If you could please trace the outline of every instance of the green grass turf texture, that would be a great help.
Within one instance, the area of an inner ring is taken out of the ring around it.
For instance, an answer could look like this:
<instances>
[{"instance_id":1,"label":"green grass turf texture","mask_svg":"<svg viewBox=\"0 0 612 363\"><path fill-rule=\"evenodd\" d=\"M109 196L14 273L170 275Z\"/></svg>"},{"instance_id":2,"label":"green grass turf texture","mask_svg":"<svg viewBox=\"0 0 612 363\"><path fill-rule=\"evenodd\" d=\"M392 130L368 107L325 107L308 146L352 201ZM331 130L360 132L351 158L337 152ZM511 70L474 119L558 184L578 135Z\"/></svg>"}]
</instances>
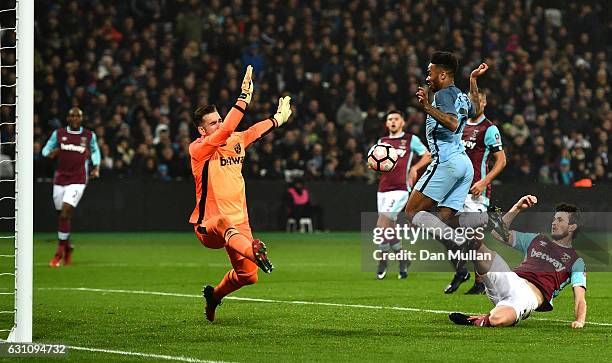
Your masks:
<instances>
[{"instance_id":1,"label":"green grass turf texture","mask_svg":"<svg viewBox=\"0 0 612 363\"><path fill-rule=\"evenodd\" d=\"M203 318L203 302L201 298L52 290L44 288L78 288L141 290L199 295L203 284L216 284L230 266L225 251L203 248L192 233L76 233L72 236L76 247L73 266L51 269L47 265L56 247L55 234L36 234L35 239L34 309L33 339L38 342L64 343L68 345L238 362L333 361L542 361L605 360L612 356L612 326L587 325L583 330L573 330L565 322L528 320L513 328L497 329L456 326L443 314L333 306L302 305L226 300L217 312L217 321L210 323ZM451 277L450 273L414 272L405 280L397 280L397 266L394 262L385 281L375 281L373 273L361 272L361 251L358 233L295 234L273 233L257 233L267 243L275 270L271 275L259 274L259 283L239 290L233 296L281 300L294 300L346 304L356 304L474 312L486 312L492 307L486 296L464 296L471 280L452 296L441 293ZM588 277L588 321L612 324L612 273L591 273ZM72 350L66 358L52 361L143 361L147 358ZM556 301L555 310L550 313L534 313L531 317L573 320L573 304L571 288L567 288ZM3 297L2 308L9 307L13 300ZM3 327L10 323L3 317Z\"/></svg>"}]
</instances>

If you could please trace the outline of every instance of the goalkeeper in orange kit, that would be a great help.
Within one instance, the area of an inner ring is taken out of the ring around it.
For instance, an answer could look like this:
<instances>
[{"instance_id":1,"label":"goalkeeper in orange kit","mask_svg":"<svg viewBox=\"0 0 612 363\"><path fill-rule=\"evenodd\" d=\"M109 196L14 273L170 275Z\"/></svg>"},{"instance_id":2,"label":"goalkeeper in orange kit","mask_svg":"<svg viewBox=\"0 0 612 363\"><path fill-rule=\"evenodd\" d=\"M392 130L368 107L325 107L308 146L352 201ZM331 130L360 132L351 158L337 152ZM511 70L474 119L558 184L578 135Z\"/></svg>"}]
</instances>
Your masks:
<instances>
[{"instance_id":1,"label":"goalkeeper in orange kit","mask_svg":"<svg viewBox=\"0 0 612 363\"><path fill-rule=\"evenodd\" d=\"M267 257L265 244L259 240L253 239L248 218L244 180L241 172L246 148L252 143L268 133L273 129L284 124L291 114L289 95L280 99L277 113L273 116L257 123L244 132L235 132L250 102L253 92L252 67L248 65L242 84L241 95L223 120L214 105L199 107L194 114L194 123L201 136L190 144L189 151L191 159L191 165L196 187L196 205L189 221L194 227L196 235L204 246L215 249L226 248L232 267L217 286L204 286L203 293L206 304L205 308L206 318L210 321L214 321L215 311L222 298L243 286L257 283L257 267L268 273L272 272L273 266Z\"/></svg>"}]
</instances>

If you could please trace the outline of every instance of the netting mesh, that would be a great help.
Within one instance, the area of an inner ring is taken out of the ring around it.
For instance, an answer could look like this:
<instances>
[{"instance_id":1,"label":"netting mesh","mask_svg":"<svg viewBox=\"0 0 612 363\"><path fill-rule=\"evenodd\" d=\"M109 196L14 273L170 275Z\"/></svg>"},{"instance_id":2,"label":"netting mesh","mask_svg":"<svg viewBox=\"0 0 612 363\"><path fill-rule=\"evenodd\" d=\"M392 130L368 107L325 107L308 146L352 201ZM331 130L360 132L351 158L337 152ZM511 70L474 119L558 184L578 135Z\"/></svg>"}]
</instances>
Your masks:
<instances>
[{"instance_id":1,"label":"netting mesh","mask_svg":"<svg viewBox=\"0 0 612 363\"><path fill-rule=\"evenodd\" d=\"M0 2L0 338L5 340L14 324L15 306L15 259L15 223L15 151L16 141L15 136L16 78L16 1L6 0Z\"/></svg>"}]
</instances>

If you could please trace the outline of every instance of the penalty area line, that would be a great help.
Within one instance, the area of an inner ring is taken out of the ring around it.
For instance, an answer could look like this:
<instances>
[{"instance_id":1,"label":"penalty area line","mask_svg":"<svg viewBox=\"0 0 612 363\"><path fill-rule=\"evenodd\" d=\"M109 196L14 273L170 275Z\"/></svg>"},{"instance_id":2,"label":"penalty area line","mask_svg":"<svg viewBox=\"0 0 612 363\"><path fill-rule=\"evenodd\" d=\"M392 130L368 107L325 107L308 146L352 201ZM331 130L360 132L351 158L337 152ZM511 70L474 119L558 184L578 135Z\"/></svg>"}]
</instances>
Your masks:
<instances>
[{"instance_id":1,"label":"penalty area line","mask_svg":"<svg viewBox=\"0 0 612 363\"><path fill-rule=\"evenodd\" d=\"M386 306L372 305L350 304L307 301L281 300L270 299L242 297L232 296L228 296L223 299L240 301L270 303L300 305L310 305L336 307L351 308L382 310L389 310L413 312L420 313L443 314L449 314L456 311L451 311L408 307ZM119 293L164 296L179 297L198 298L202 298L202 295L175 293L150 291L136 290L108 289L88 288L84 287L74 288L50 287L39 287L38 290L52 290L96 292L107 293ZM573 322L568 320L542 318L532 317L531 320L545 321L567 323ZM587 321L586 325L608 326L612 326L612 323L591 322ZM464 312L467 314L476 315L477 313Z\"/></svg>"},{"instance_id":2,"label":"penalty area line","mask_svg":"<svg viewBox=\"0 0 612 363\"><path fill-rule=\"evenodd\" d=\"M125 351L115 350L96 348L82 347L78 346L66 345L67 348L73 350L114 354L129 356L135 356L147 358L151 358L163 360L176 361L188 362L201 363L217 363L215 362L224 363L220 361L216 361L204 360L196 358L181 356L175 356L146 353Z\"/></svg>"}]
</instances>

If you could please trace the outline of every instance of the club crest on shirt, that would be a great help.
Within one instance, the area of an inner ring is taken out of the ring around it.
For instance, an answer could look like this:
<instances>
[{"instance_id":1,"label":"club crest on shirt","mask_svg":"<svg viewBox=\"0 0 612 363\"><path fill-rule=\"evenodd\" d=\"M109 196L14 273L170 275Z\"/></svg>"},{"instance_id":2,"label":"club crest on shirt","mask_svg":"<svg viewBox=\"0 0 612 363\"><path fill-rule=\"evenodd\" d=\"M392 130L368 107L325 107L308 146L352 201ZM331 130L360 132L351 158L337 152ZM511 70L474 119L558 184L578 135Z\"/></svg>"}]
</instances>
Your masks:
<instances>
[{"instance_id":1,"label":"club crest on shirt","mask_svg":"<svg viewBox=\"0 0 612 363\"><path fill-rule=\"evenodd\" d=\"M545 241L540 241L539 243L541 247L545 247L547 246L547 242Z\"/></svg>"},{"instance_id":2,"label":"club crest on shirt","mask_svg":"<svg viewBox=\"0 0 612 363\"><path fill-rule=\"evenodd\" d=\"M241 146L238 142L234 147L234 151L238 154L242 153L241 152Z\"/></svg>"},{"instance_id":3,"label":"club crest on shirt","mask_svg":"<svg viewBox=\"0 0 612 363\"><path fill-rule=\"evenodd\" d=\"M474 129L471 136L470 135L470 140L476 140L476 137L477 139L479 133L479 129Z\"/></svg>"},{"instance_id":4,"label":"club crest on shirt","mask_svg":"<svg viewBox=\"0 0 612 363\"><path fill-rule=\"evenodd\" d=\"M68 139L67 138L66 136L63 136L61 140L64 142Z\"/></svg>"},{"instance_id":5,"label":"club crest on shirt","mask_svg":"<svg viewBox=\"0 0 612 363\"><path fill-rule=\"evenodd\" d=\"M407 147L407 140L402 139L400 143L400 149L406 149Z\"/></svg>"},{"instance_id":6,"label":"club crest on shirt","mask_svg":"<svg viewBox=\"0 0 612 363\"><path fill-rule=\"evenodd\" d=\"M561 258L562 262L568 262L571 258L572 257L568 254L566 253L565 252Z\"/></svg>"}]
</instances>

